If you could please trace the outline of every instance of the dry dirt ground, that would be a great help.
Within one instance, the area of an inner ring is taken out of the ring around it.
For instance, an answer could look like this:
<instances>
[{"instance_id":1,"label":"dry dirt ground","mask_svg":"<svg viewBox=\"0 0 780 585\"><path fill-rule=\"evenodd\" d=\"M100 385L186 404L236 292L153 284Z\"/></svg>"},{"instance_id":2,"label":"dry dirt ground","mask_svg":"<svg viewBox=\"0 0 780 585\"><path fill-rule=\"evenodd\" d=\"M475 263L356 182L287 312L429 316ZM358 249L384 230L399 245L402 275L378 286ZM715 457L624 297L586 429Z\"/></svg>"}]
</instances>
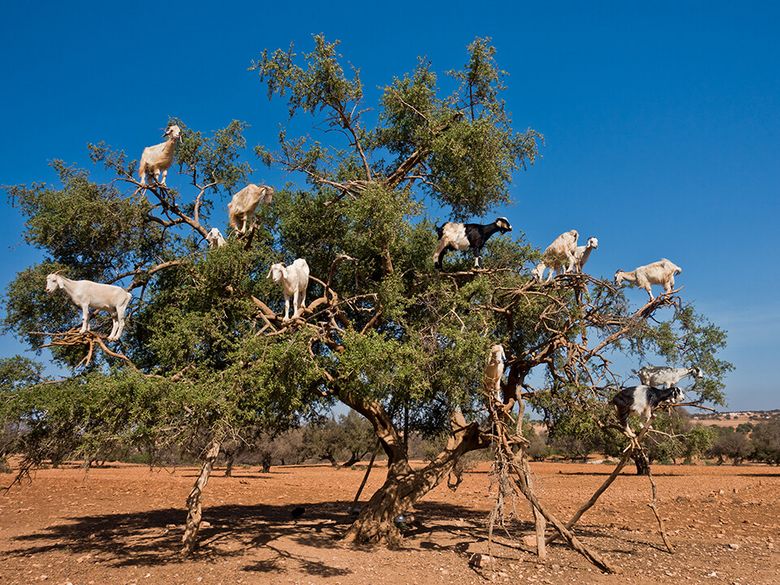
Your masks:
<instances>
[{"instance_id":1,"label":"dry dirt ground","mask_svg":"<svg viewBox=\"0 0 780 585\"><path fill-rule=\"evenodd\" d=\"M478 570L468 566L473 553L487 553L486 520L492 503L487 465L468 472L456 494L441 485L418 505L417 517L423 526L409 534L399 550L356 548L341 545L339 538L349 524L348 509L364 470L336 469L323 466L276 467L269 475L238 467L232 479L215 475L207 486L201 546L193 559L182 560L178 554L184 516L183 504L195 476L195 469L151 470L145 467L119 464L87 472L75 466L38 471L29 482L0 497L0 584L9 585L34 583L61 584L185 584L320 583L335 584L475 583L628 584L677 583L780 584L780 469L760 466L654 466L661 511L676 551L672 556L665 551L650 508L648 479L622 475L582 521L576 533L623 571L620 575L602 575L582 557L559 544L551 545L545 564L519 549L493 544L494 563ZM532 465L540 495L560 517L567 518L611 472L608 466L542 463ZM518 519L507 527L515 541L530 529L528 505L517 501ZM366 494L380 485L384 469L380 467L371 476ZM305 514L295 522L289 514L295 506L305 506ZM0 485L8 485L13 476L0 474Z\"/></svg>"}]
</instances>

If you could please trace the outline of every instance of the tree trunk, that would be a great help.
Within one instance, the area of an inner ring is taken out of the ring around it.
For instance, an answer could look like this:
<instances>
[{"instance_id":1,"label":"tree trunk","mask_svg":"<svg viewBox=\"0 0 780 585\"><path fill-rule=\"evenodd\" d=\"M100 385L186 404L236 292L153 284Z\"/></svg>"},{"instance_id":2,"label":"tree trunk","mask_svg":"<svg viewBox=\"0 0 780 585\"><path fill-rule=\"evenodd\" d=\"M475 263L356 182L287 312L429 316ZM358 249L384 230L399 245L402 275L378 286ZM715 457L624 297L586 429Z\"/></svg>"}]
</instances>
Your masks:
<instances>
[{"instance_id":1,"label":"tree trunk","mask_svg":"<svg viewBox=\"0 0 780 585\"><path fill-rule=\"evenodd\" d=\"M632 455L636 468L636 474L641 476L645 476L650 475L650 462L643 452L639 451Z\"/></svg>"},{"instance_id":2,"label":"tree trunk","mask_svg":"<svg viewBox=\"0 0 780 585\"><path fill-rule=\"evenodd\" d=\"M437 486L448 474L460 458L467 452L487 447L489 442L483 438L476 423L467 424L462 414L458 411L452 414L452 431L446 447L432 462L422 469L414 470L410 467L406 454L402 449L402 442L388 445L380 439L390 459L386 479L383 485L362 508L360 514L345 536L345 540L358 543L384 543L395 545L400 541L401 533L393 521L397 516L408 511L425 495Z\"/></svg>"},{"instance_id":3,"label":"tree trunk","mask_svg":"<svg viewBox=\"0 0 780 585\"><path fill-rule=\"evenodd\" d=\"M339 466L347 468L351 467L363 459L368 452L358 453L353 451L350 457L347 461Z\"/></svg>"},{"instance_id":4,"label":"tree trunk","mask_svg":"<svg viewBox=\"0 0 780 585\"><path fill-rule=\"evenodd\" d=\"M326 460L335 468L339 468L339 465L333 454L329 452L327 452L320 455L321 459Z\"/></svg>"},{"instance_id":5,"label":"tree trunk","mask_svg":"<svg viewBox=\"0 0 780 585\"><path fill-rule=\"evenodd\" d=\"M270 453L267 453L262 456L261 461L262 473L269 473L272 463L272 457ZM284 461L282 459L282 465L284 465Z\"/></svg>"},{"instance_id":6,"label":"tree trunk","mask_svg":"<svg viewBox=\"0 0 780 585\"><path fill-rule=\"evenodd\" d=\"M232 473L234 464L235 456L234 452L226 453L226 467L224 475L226 477L232 477Z\"/></svg>"},{"instance_id":7,"label":"tree trunk","mask_svg":"<svg viewBox=\"0 0 780 585\"><path fill-rule=\"evenodd\" d=\"M214 440L206 454L200 473L187 499L188 515L184 534L182 538L183 546L181 552L182 555L187 556L194 550L201 522L202 512L201 496L203 490L207 484L214 464L219 454L221 444L219 440Z\"/></svg>"}]
</instances>

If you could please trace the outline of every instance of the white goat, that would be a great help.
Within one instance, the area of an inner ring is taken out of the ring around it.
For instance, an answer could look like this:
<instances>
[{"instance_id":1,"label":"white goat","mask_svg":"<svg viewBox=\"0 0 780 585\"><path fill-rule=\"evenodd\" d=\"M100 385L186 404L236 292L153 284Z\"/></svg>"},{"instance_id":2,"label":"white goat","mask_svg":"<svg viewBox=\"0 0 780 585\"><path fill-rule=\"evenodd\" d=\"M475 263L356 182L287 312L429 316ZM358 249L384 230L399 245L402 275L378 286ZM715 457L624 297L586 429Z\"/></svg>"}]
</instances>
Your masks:
<instances>
[{"instance_id":1,"label":"white goat","mask_svg":"<svg viewBox=\"0 0 780 585\"><path fill-rule=\"evenodd\" d=\"M228 205L229 222L231 226L242 235L246 233L248 227L251 227L254 223L255 212L257 206L261 201L265 204L270 204L275 190L271 187L262 185L249 184L233 196L231 201Z\"/></svg>"},{"instance_id":2,"label":"white goat","mask_svg":"<svg viewBox=\"0 0 780 585\"><path fill-rule=\"evenodd\" d=\"M109 340L117 340L121 335L125 324L124 315L132 296L119 286L97 283L87 280L70 280L57 273L52 273L47 276L46 292L52 293L58 289L64 289L74 304L82 309L83 321L80 333L85 333L88 329L89 307L108 310L112 317L113 325Z\"/></svg>"},{"instance_id":3,"label":"white goat","mask_svg":"<svg viewBox=\"0 0 780 585\"><path fill-rule=\"evenodd\" d=\"M675 386L684 378L688 376L692 376L696 379L703 378L703 371L697 366L689 368L676 368L660 366L647 366L640 369L637 373L641 383L644 385L656 387L670 387Z\"/></svg>"},{"instance_id":4,"label":"white goat","mask_svg":"<svg viewBox=\"0 0 780 585\"><path fill-rule=\"evenodd\" d=\"M485 391L501 402L500 392L502 379L504 371L504 363L506 358L504 349L502 345L497 344L492 346L490 352L483 375L483 387Z\"/></svg>"},{"instance_id":5,"label":"white goat","mask_svg":"<svg viewBox=\"0 0 780 585\"><path fill-rule=\"evenodd\" d=\"M210 248L219 248L223 246L227 243L223 236L218 228L213 227L208 233L205 237L207 241Z\"/></svg>"},{"instance_id":6,"label":"white goat","mask_svg":"<svg viewBox=\"0 0 780 585\"><path fill-rule=\"evenodd\" d=\"M590 237L587 242L587 246L577 246L575 252L576 270L582 274L584 267L587 262L592 251L593 250L598 248L598 239L595 237Z\"/></svg>"},{"instance_id":7,"label":"white goat","mask_svg":"<svg viewBox=\"0 0 780 585\"><path fill-rule=\"evenodd\" d=\"M669 294L672 290L674 286L674 276L681 273L682 269L669 260L665 258L647 265L641 266L630 272L626 272L619 269L615 274L615 282L619 287L623 280L636 285L644 289L648 293L650 300L654 299L651 289L651 285L656 284L664 286L665 294Z\"/></svg>"},{"instance_id":8,"label":"white goat","mask_svg":"<svg viewBox=\"0 0 780 585\"><path fill-rule=\"evenodd\" d=\"M290 299L292 296L293 302L293 318L297 317L301 311L305 308L306 292L308 287L309 277L309 267L305 259L298 258L289 266L285 267L283 263L276 263L271 265L267 278L272 278L275 283L281 282L285 300L285 310L284 321L289 320L289 311Z\"/></svg>"},{"instance_id":9,"label":"white goat","mask_svg":"<svg viewBox=\"0 0 780 585\"><path fill-rule=\"evenodd\" d=\"M576 258L577 242L579 235L576 229L560 234L543 252L541 261L532 272L533 276L539 281L543 280L544 273L546 268L550 269L547 280L547 282L551 281L553 277L553 270L557 274L565 273L573 271L577 262Z\"/></svg>"},{"instance_id":10,"label":"white goat","mask_svg":"<svg viewBox=\"0 0 780 585\"><path fill-rule=\"evenodd\" d=\"M181 130L178 125L170 125L164 134L168 138L165 142L152 146L147 147L143 150L139 167L139 171L140 181L142 185L146 185L146 176L149 174L162 185L166 185L167 172L173 161L176 142L181 138ZM162 177L160 181L160 172Z\"/></svg>"}]
</instances>

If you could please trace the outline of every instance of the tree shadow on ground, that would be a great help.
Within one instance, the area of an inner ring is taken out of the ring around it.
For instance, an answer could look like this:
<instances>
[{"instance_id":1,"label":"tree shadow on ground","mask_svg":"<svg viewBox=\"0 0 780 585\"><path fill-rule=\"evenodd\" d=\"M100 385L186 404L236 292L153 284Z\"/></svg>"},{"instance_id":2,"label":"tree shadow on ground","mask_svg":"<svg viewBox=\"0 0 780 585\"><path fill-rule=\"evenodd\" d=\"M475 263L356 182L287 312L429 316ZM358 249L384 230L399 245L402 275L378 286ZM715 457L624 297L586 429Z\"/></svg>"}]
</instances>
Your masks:
<instances>
[{"instance_id":1,"label":"tree shadow on ground","mask_svg":"<svg viewBox=\"0 0 780 585\"><path fill-rule=\"evenodd\" d=\"M301 571L312 575L337 576L352 572L293 552L279 539L286 539L304 547L327 549L340 545L340 540L355 517L349 514L350 501L339 500L306 504L303 516L296 520L290 515L295 505L224 505L204 508L204 523L199 536L199 545L192 558L196 561L245 556L248 551L259 549L265 558L253 561L242 570L269 573L286 571L285 563L291 561L298 564ZM79 516L15 538L16 548L0 553L0 559L65 551L79 558L86 555L99 559L101 563L117 567L162 565L189 562L179 555L185 511L177 507L130 513ZM400 547L406 550L450 550L466 556L469 544L487 541L486 512L443 503L420 503L414 511L418 524L405 534L406 538ZM531 522L512 520L511 531L517 535L532 529Z\"/></svg>"}]
</instances>

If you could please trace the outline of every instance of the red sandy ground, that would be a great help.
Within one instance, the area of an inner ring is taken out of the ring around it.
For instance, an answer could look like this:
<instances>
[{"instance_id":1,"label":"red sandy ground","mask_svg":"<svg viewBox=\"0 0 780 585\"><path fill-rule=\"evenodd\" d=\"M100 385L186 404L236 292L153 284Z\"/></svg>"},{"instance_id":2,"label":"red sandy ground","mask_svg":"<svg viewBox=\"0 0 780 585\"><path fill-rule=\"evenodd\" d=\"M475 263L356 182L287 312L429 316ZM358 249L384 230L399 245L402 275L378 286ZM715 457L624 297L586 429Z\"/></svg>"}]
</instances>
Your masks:
<instances>
[{"instance_id":1,"label":"red sandy ground","mask_svg":"<svg viewBox=\"0 0 780 585\"><path fill-rule=\"evenodd\" d=\"M646 478L622 475L582 521L576 533L623 571L620 575L602 575L580 556L559 544L551 545L545 564L519 549L493 544L494 563L478 570L468 566L472 553L487 553L486 521L492 502L486 464L466 475L456 494L441 485L418 505L417 517L424 525L406 538L400 550L346 547L338 539L350 523L347 511L364 471L315 466L277 467L269 474L238 467L233 478L214 476L207 487L201 545L194 559L182 560L178 555L184 515L183 504L194 478L195 469L153 470L141 466L119 465L87 472L75 467L37 471L33 481L0 496L0 584L182 584L325 583L329 584L482 583L586 584L719 583L780 584L780 469L769 467L653 466L659 490L660 508L677 553L669 555L663 547L654 516L648 508L649 484ZM612 470L606 465L532 464L541 498L564 520L586 499ZM518 519L507 526L515 542L531 529L528 505L517 501ZM385 470L375 469L365 494L378 487ZM305 515L295 523L290 517L291 508L305 505ZM0 474L0 485L8 485L13 476Z\"/></svg>"}]
</instances>

